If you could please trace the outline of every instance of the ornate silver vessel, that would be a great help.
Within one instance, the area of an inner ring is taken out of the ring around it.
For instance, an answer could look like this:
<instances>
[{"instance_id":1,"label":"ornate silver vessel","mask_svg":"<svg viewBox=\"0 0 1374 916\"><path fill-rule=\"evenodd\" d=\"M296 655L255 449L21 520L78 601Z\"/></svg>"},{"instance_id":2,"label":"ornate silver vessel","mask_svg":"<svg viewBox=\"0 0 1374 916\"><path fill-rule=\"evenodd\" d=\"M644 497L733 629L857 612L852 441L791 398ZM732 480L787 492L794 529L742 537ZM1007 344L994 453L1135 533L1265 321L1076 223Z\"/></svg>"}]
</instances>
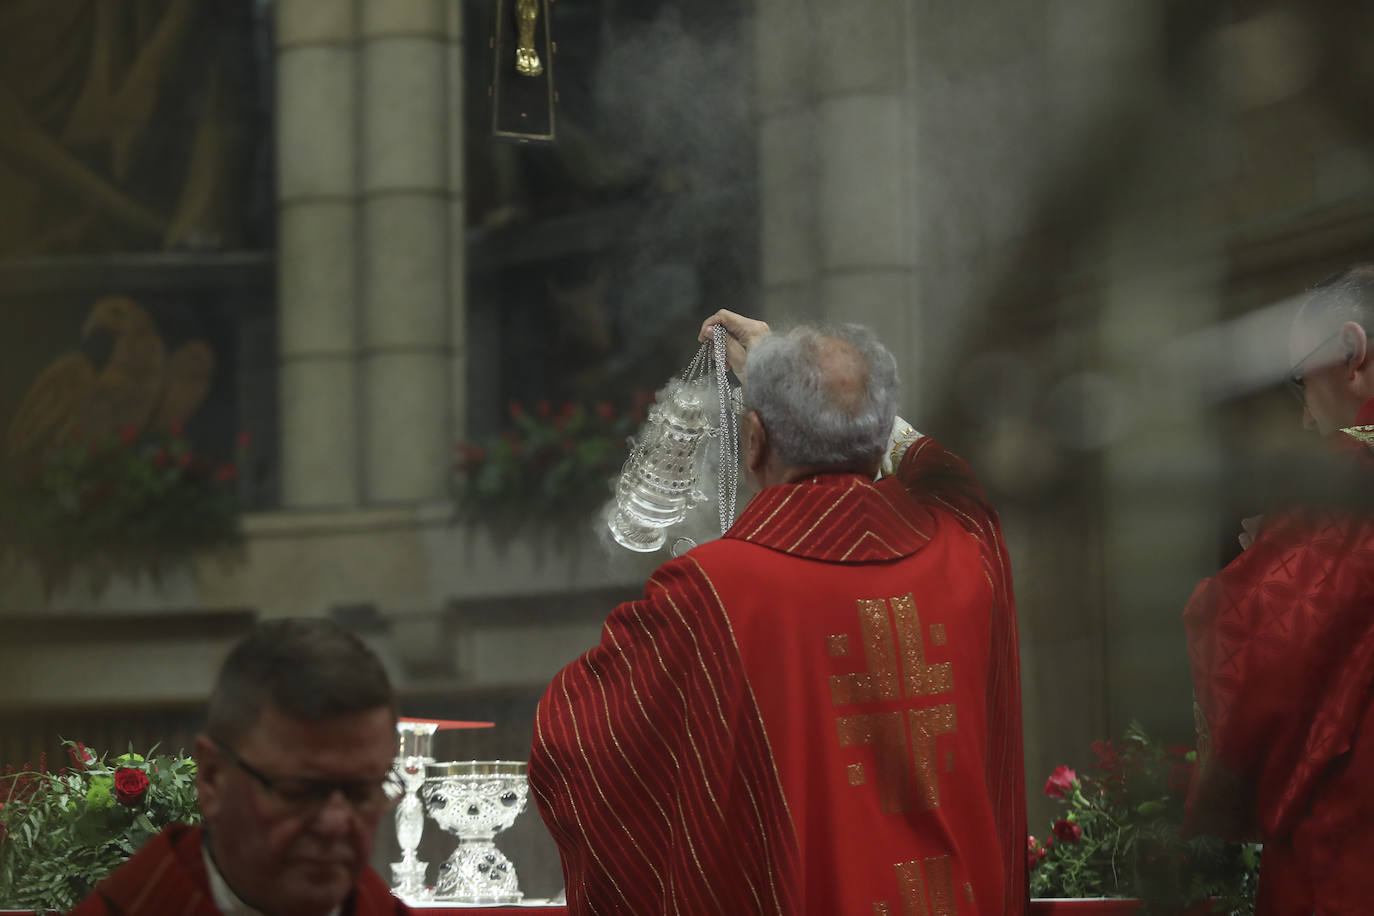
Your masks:
<instances>
[{"instance_id":1,"label":"ornate silver vessel","mask_svg":"<svg viewBox=\"0 0 1374 916\"><path fill-rule=\"evenodd\" d=\"M605 515L614 541L635 552L649 552L659 549L666 542L668 529L683 522L690 507L710 497L701 485L704 443L713 438L719 442L719 459L716 470L721 532L733 521L738 470L737 405L731 393L726 369L724 328L717 327L713 342L703 345L686 371L662 389L630 451L616 485L615 496Z\"/></svg>"},{"instance_id":2,"label":"ornate silver vessel","mask_svg":"<svg viewBox=\"0 0 1374 916\"><path fill-rule=\"evenodd\" d=\"M434 891L434 899L477 904L505 904L518 902L523 898L514 866L494 844L494 835L512 825L526 804L528 792L525 763L513 761L465 761L428 764L421 794L429 815L446 831L458 836L458 847L440 867Z\"/></svg>"}]
</instances>

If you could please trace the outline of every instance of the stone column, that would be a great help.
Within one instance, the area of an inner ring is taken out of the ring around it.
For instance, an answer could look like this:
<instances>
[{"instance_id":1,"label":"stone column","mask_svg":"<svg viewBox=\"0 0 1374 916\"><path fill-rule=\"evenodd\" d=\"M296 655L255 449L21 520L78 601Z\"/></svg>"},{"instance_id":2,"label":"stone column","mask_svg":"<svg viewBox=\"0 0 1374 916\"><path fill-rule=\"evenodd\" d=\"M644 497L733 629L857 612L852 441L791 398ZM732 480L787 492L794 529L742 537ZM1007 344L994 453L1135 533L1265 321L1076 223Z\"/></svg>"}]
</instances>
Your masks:
<instances>
[{"instance_id":1,"label":"stone column","mask_svg":"<svg viewBox=\"0 0 1374 916\"><path fill-rule=\"evenodd\" d=\"M360 497L356 408L358 386L355 359L357 345L354 265L356 248L355 152L356 148L355 29L353 0L279 0L277 11L278 78L277 155L279 226L279 326L282 499L287 508L353 505Z\"/></svg>"},{"instance_id":2,"label":"stone column","mask_svg":"<svg viewBox=\"0 0 1374 916\"><path fill-rule=\"evenodd\" d=\"M759 13L760 173L763 218L762 269L766 314L772 319L815 319L856 321L874 327L894 353L907 381L904 409L914 412L921 352L916 344L919 312L912 280L915 267L915 114L909 86L913 44L908 26L909 4L878 0L853 0L840 4L800 4L762 0Z\"/></svg>"},{"instance_id":3,"label":"stone column","mask_svg":"<svg viewBox=\"0 0 1374 916\"><path fill-rule=\"evenodd\" d=\"M461 150L451 148L450 122L458 108L449 77L456 49L449 18L458 14L446 0L370 0L360 4L361 108L362 427L364 436L364 498L370 503L436 499L444 495L454 433L450 417L453 290L462 282L461 264L453 265L454 245L449 191L454 169L461 169Z\"/></svg>"},{"instance_id":4,"label":"stone column","mask_svg":"<svg viewBox=\"0 0 1374 916\"><path fill-rule=\"evenodd\" d=\"M819 162L815 152L817 135L810 61L814 34L810 14L814 4L799 4L783 0L759 0L757 34L759 138L759 165L761 278L763 314L774 323L819 319L819 228L817 224L818 203L815 192Z\"/></svg>"},{"instance_id":5,"label":"stone column","mask_svg":"<svg viewBox=\"0 0 1374 916\"><path fill-rule=\"evenodd\" d=\"M464 114L463 0L445 0L447 19L446 63L445 82L447 94L444 105L447 126L448 265L449 367L449 432L453 438L465 438L467 427L468 362L467 358L466 291L466 230ZM447 458L451 453L446 450L443 454Z\"/></svg>"}]
</instances>

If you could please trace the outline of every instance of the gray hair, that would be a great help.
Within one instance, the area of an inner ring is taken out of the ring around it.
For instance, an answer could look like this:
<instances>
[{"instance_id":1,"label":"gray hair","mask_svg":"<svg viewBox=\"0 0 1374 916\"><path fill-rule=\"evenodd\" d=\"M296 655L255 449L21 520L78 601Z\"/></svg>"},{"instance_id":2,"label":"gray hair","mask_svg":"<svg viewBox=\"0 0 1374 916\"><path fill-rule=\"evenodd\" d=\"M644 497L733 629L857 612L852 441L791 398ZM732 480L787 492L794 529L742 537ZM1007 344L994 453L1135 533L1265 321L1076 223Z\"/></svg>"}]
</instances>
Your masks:
<instances>
[{"instance_id":1,"label":"gray hair","mask_svg":"<svg viewBox=\"0 0 1374 916\"><path fill-rule=\"evenodd\" d=\"M1353 321L1359 324L1370 337L1374 337L1374 264L1365 263L1354 265L1324 279L1310 289L1300 311L1299 319L1334 331L1346 321Z\"/></svg>"},{"instance_id":2,"label":"gray hair","mask_svg":"<svg viewBox=\"0 0 1374 916\"><path fill-rule=\"evenodd\" d=\"M880 458L885 450L895 418L900 384L895 359L869 328L848 324L829 328L799 327L785 334L771 334L749 352L744 393L746 408L758 413L779 459L794 467L844 468L862 466ZM825 366L825 356L856 360L860 384L851 391Z\"/></svg>"},{"instance_id":3,"label":"gray hair","mask_svg":"<svg viewBox=\"0 0 1374 916\"><path fill-rule=\"evenodd\" d=\"M390 681L379 659L359 638L334 621L322 618L290 618L262 622L231 650L220 671L209 700L205 732L222 741L237 741L254 726L268 704L290 717L306 721L317 721L388 707L395 716L396 704Z\"/></svg>"}]
</instances>

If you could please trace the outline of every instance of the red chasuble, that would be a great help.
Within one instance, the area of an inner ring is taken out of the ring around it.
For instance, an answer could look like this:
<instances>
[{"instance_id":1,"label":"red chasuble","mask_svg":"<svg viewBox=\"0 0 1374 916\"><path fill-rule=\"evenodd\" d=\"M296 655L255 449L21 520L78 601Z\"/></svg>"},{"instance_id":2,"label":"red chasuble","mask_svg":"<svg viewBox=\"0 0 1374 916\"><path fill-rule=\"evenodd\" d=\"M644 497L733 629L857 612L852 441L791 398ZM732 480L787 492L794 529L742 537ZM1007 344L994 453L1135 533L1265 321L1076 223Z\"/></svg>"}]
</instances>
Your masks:
<instances>
[{"instance_id":1,"label":"red chasuble","mask_svg":"<svg viewBox=\"0 0 1374 916\"><path fill-rule=\"evenodd\" d=\"M202 855L202 828L173 824L151 839L131 858L100 883L89 897L69 912L68 916L220 916L214 901ZM393 896L377 874L368 867L362 874L355 890L342 907L341 916L404 916L412 912Z\"/></svg>"},{"instance_id":2,"label":"red chasuble","mask_svg":"<svg viewBox=\"0 0 1374 916\"><path fill-rule=\"evenodd\" d=\"M1363 914L1374 912L1374 732L1370 692L1374 682L1374 520L1368 511L1308 508L1267 516L1256 542L1216 576L1200 584L1184 612L1197 703L1200 767L1189 801L1189 824L1195 830L1264 842L1257 914ZM1374 461L1366 445L1343 432L1332 438L1365 487L1374 485ZM1374 424L1373 400L1361 412L1358 423Z\"/></svg>"},{"instance_id":3,"label":"red chasuble","mask_svg":"<svg viewBox=\"0 0 1374 916\"><path fill-rule=\"evenodd\" d=\"M926 438L909 448L896 476L875 484L857 475L831 474L763 490L725 536L664 565L650 578L644 598L613 610L599 645L559 673L538 707L529 773L537 803L561 850L570 913L652 914L1018 914L1026 912L1025 819L1016 628L1009 572L997 521L966 465Z\"/></svg>"}]
</instances>

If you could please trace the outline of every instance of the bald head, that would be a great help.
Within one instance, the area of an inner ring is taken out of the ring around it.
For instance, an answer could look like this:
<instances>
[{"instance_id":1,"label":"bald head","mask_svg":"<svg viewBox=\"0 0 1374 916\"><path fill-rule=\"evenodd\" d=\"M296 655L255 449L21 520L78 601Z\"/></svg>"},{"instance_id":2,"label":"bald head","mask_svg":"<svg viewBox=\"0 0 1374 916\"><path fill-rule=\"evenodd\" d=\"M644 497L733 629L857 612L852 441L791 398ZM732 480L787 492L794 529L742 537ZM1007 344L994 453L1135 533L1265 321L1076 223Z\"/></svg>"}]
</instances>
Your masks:
<instances>
[{"instance_id":1,"label":"bald head","mask_svg":"<svg viewBox=\"0 0 1374 916\"><path fill-rule=\"evenodd\" d=\"M894 359L871 331L855 324L823 329L800 327L785 334L773 334L755 346L749 355L749 370L744 392L747 409L757 414L778 461L785 466L813 470L865 470L875 468L885 449L896 413L898 375Z\"/></svg>"},{"instance_id":2,"label":"bald head","mask_svg":"<svg viewBox=\"0 0 1374 916\"><path fill-rule=\"evenodd\" d=\"M869 385L867 361L855 346L848 341L833 337L822 337L816 345L815 355L821 378L821 383L831 404L854 414L862 410Z\"/></svg>"}]
</instances>

